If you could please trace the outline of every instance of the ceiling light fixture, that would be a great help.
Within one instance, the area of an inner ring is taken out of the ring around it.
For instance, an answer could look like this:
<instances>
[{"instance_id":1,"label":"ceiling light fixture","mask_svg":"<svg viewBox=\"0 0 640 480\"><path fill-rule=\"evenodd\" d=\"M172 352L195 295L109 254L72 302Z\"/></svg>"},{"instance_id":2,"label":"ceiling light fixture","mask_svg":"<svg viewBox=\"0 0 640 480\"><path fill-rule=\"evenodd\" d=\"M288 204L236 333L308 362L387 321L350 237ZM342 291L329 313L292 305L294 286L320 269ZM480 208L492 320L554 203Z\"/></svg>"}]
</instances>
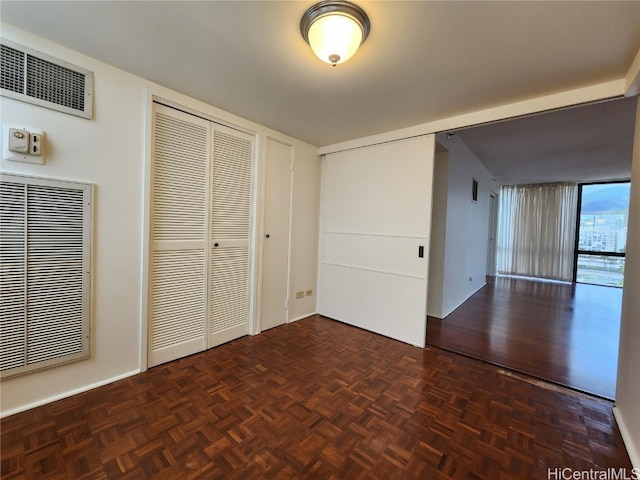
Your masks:
<instances>
[{"instance_id":1,"label":"ceiling light fixture","mask_svg":"<svg viewBox=\"0 0 640 480\"><path fill-rule=\"evenodd\" d=\"M315 53L321 60L334 66L339 63L343 63L353 56L359 47L366 39L370 30L370 20L362 8L351 2L344 0L325 0L314 5L307 10L302 17L300 24L300 30L303 37Z\"/></svg>"}]
</instances>

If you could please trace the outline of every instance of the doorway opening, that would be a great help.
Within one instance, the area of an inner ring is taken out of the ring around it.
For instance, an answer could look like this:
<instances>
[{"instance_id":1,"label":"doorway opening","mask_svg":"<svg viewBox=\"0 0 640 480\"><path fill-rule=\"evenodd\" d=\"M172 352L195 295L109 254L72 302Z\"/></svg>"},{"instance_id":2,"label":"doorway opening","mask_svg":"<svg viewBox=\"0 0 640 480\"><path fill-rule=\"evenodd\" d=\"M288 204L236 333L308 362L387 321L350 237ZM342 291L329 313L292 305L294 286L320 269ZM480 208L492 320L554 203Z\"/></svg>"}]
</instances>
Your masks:
<instances>
[{"instance_id":1,"label":"doorway opening","mask_svg":"<svg viewBox=\"0 0 640 480\"><path fill-rule=\"evenodd\" d=\"M489 214L489 232L487 258L487 276L496 276L497 272L496 245L498 218L498 195L492 192L490 195Z\"/></svg>"}]
</instances>

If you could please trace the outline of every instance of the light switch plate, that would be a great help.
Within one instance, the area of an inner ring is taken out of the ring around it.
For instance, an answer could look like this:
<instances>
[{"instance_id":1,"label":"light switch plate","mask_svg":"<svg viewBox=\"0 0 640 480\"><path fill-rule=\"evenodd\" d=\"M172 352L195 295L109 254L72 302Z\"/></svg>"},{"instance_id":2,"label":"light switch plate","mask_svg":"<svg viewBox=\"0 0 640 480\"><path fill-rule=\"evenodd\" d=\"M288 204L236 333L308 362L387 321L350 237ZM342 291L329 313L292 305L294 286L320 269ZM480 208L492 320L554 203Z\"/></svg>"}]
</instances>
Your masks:
<instances>
[{"instance_id":1,"label":"light switch plate","mask_svg":"<svg viewBox=\"0 0 640 480\"><path fill-rule=\"evenodd\" d=\"M2 139L2 154L4 160L36 164L45 164L45 135L43 131L26 127L20 127L13 125L3 124ZM10 136L16 131L23 132L27 136L25 140L30 140L30 136L35 138L35 142L26 141L26 149L30 151L32 143L35 149L33 153L26 151L23 153L9 150L10 140Z\"/></svg>"},{"instance_id":2,"label":"light switch plate","mask_svg":"<svg viewBox=\"0 0 640 480\"><path fill-rule=\"evenodd\" d=\"M23 129L9 128L9 133L7 138L9 151L20 154L25 154L29 153L29 145L31 134L27 131Z\"/></svg>"}]
</instances>

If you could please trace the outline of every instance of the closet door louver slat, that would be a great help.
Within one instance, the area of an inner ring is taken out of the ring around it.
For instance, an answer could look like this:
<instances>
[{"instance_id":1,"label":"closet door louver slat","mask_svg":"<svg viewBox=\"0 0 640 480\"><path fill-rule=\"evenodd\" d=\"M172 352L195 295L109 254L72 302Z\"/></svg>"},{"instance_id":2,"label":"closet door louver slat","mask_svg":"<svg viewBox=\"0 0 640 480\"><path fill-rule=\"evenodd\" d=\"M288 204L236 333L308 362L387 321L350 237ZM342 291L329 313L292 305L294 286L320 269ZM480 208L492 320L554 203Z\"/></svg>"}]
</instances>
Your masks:
<instances>
[{"instance_id":1,"label":"closet door louver slat","mask_svg":"<svg viewBox=\"0 0 640 480\"><path fill-rule=\"evenodd\" d=\"M155 104L154 109L154 145L152 225L151 233L152 243L150 290L150 306L149 365L152 366L203 350L205 346L206 298L206 234L208 161L210 154L210 129L209 122Z\"/></svg>"}]
</instances>

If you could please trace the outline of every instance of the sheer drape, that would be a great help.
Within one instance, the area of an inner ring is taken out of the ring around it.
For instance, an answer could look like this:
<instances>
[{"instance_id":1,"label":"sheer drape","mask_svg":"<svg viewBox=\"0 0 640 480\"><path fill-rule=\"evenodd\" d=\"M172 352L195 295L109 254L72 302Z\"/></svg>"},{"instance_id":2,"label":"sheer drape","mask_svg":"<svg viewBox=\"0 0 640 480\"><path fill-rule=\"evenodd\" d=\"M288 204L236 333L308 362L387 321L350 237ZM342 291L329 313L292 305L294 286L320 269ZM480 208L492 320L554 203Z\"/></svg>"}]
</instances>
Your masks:
<instances>
[{"instance_id":1,"label":"sheer drape","mask_svg":"<svg viewBox=\"0 0 640 480\"><path fill-rule=\"evenodd\" d=\"M500 198L498 242L497 247L497 264L498 273L571 281L573 273L575 230L578 192L577 183L562 183L506 186L502 187Z\"/></svg>"}]
</instances>

